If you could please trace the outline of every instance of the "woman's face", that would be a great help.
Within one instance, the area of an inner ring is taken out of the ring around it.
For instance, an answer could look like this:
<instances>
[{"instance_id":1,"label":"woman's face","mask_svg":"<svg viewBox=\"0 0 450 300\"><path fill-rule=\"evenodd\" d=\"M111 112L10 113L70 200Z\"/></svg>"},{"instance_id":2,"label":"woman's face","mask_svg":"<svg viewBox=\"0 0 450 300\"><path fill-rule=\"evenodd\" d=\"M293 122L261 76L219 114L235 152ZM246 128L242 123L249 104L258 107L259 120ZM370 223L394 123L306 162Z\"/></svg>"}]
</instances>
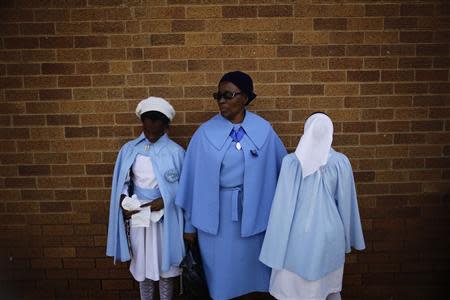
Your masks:
<instances>
[{"instance_id":1,"label":"woman's face","mask_svg":"<svg viewBox=\"0 0 450 300\"><path fill-rule=\"evenodd\" d=\"M144 134L149 141L153 143L157 141L165 132L168 126L161 120L159 119L153 119L146 117L142 119L142 123L143 129Z\"/></svg>"},{"instance_id":2,"label":"woman's face","mask_svg":"<svg viewBox=\"0 0 450 300\"><path fill-rule=\"evenodd\" d=\"M237 86L230 82L224 81L219 84L219 93L223 94L223 93L227 92L236 93L240 93L242 94L237 94L232 98L228 100L223 98L217 100L219 109L222 116L227 119L233 123L241 123L244 117L245 105L247 101L247 96L241 92Z\"/></svg>"}]
</instances>

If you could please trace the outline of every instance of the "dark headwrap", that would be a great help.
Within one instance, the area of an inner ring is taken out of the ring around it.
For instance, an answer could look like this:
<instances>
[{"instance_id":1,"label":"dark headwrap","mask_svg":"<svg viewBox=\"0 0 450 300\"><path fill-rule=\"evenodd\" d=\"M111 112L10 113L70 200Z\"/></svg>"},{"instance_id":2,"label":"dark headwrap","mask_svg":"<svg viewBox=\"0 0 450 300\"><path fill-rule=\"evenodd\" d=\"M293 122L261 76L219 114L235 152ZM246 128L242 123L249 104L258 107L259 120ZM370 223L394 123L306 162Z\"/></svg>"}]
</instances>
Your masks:
<instances>
[{"instance_id":1,"label":"dark headwrap","mask_svg":"<svg viewBox=\"0 0 450 300\"><path fill-rule=\"evenodd\" d=\"M230 82L237 86L241 91L247 95L248 99L248 100L246 104L247 106L254 98L255 100L256 94L252 91L254 90L253 86L253 82L250 76L247 74L243 72L239 71L235 71L224 74L223 76L219 82L219 84L223 82Z\"/></svg>"}]
</instances>

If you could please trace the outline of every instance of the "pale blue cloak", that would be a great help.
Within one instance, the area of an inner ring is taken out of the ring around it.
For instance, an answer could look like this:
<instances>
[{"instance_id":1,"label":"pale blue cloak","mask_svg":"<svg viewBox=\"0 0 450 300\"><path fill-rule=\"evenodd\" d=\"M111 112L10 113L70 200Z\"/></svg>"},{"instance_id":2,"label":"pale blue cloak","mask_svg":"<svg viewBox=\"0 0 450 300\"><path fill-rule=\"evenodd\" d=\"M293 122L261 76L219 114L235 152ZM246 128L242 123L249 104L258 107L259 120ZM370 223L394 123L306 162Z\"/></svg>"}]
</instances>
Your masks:
<instances>
[{"instance_id":1,"label":"pale blue cloak","mask_svg":"<svg viewBox=\"0 0 450 300\"><path fill-rule=\"evenodd\" d=\"M351 165L347 157L343 154L331 149L327 164L314 173L302 179L302 168L300 162L294 153L288 155L284 158L270 215L269 222L260 256L261 262L274 269L285 269L295 273L306 280L317 280L329 273L343 266L345 261L345 253L351 252L351 247L362 251L365 247L358 206L355 185Z\"/></svg>"},{"instance_id":2,"label":"pale blue cloak","mask_svg":"<svg viewBox=\"0 0 450 300\"><path fill-rule=\"evenodd\" d=\"M194 232L196 228L213 235L217 235L219 224L219 206L220 170L222 162L232 140L229 135L234 125L219 114L218 114L200 126L194 134L187 150L176 199L176 204L184 209L186 222L185 232ZM247 110L242 125L246 133L240 142L242 146L245 164L244 169L243 196L241 228L241 237L248 237L265 231L275 190L282 159L286 153L286 149L268 121Z\"/></svg>"},{"instance_id":3,"label":"pale blue cloak","mask_svg":"<svg viewBox=\"0 0 450 300\"><path fill-rule=\"evenodd\" d=\"M151 157L153 169L164 204L164 215L163 220L164 224L162 264L161 268L163 272L169 271L170 266L178 266L184 256L183 227L183 214L181 209L174 204L179 178L181 172L184 155L184 149L173 141L165 134L154 143L152 143L148 150ZM107 245L106 256L112 256L114 260L127 261L131 259L126 236L124 221L120 205L120 197L126 178L137 155L148 142L143 133L137 139L130 141L123 146L118 155L114 170L111 195L109 217Z\"/></svg>"}]
</instances>

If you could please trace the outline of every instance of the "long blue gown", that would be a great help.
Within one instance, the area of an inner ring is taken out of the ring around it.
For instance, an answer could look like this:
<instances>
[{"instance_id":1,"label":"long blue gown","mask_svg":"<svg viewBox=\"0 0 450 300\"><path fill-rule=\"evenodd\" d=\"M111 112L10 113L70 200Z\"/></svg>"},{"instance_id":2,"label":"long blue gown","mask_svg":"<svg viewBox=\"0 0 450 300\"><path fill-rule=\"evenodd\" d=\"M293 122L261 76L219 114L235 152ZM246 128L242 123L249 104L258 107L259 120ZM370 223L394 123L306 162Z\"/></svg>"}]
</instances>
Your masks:
<instances>
[{"instance_id":1,"label":"long blue gown","mask_svg":"<svg viewBox=\"0 0 450 300\"><path fill-rule=\"evenodd\" d=\"M261 263L258 259L265 233L256 234L249 237L241 237L242 192L244 179L244 155L242 150L236 150L235 143L231 143L223 159L220 172L220 195L219 200L220 204L219 227L217 236L198 230L198 238L209 289L211 296L215 299L228 299L255 291L268 291L271 269Z\"/></svg>"}]
</instances>

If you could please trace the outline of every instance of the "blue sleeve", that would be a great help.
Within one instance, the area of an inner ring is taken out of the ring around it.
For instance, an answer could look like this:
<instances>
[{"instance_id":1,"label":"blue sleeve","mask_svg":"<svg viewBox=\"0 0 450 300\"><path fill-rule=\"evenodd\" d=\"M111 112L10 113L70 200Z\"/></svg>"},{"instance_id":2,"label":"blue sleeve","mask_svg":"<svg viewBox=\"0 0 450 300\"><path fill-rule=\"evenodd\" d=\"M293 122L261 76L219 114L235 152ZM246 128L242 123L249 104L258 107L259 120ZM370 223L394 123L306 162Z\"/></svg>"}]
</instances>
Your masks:
<instances>
[{"instance_id":1,"label":"blue sleeve","mask_svg":"<svg viewBox=\"0 0 450 300\"><path fill-rule=\"evenodd\" d=\"M365 248L365 244L362 229L359 212L355 185L352 168L348 158L344 156L338 163L338 172L336 196L336 203L341 218L344 225L345 235L345 249L346 253L350 252L352 247L358 250L362 250Z\"/></svg>"},{"instance_id":2,"label":"blue sleeve","mask_svg":"<svg viewBox=\"0 0 450 300\"><path fill-rule=\"evenodd\" d=\"M194 183L195 179L194 172L195 164L197 153L197 148L196 135L195 133L190 142L187 150L185 154L179 184L175 201L175 204L183 209L184 221L184 232L189 233L193 233L197 231L192 225L191 220L191 216L194 191Z\"/></svg>"},{"instance_id":3,"label":"blue sleeve","mask_svg":"<svg viewBox=\"0 0 450 300\"><path fill-rule=\"evenodd\" d=\"M277 163L277 168L278 172L280 170L283 158L287 155L287 152L285 147L281 140L275 132L274 130L275 140L276 149Z\"/></svg>"},{"instance_id":4,"label":"blue sleeve","mask_svg":"<svg viewBox=\"0 0 450 300\"><path fill-rule=\"evenodd\" d=\"M274 269L282 269L284 264L286 250L288 245L290 231L302 179L302 171L301 166L296 157L292 154L287 156L283 159L278 181L270 214L268 225L259 259L265 264Z\"/></svg>"},{"instance_id":5,"label":"blue sleeve","mask_svg":"<svg viewBox=\"0 0 450 300\"><path fill-rule=\"evenodd\" d=\"M107 246L106 255L114 257L114 263L116 260L123 261L127 261L131 259L128 247L127 239L125 231L125 226L119 203L120 196L124 181L125 175L121 174L122 164L125 160L127 149L127 145L124 145L120 151L117 158L114 169L110 202L109 219L108 225ZM122 175L124 179L121 179Z\"/></svg>"}]
</instances>

